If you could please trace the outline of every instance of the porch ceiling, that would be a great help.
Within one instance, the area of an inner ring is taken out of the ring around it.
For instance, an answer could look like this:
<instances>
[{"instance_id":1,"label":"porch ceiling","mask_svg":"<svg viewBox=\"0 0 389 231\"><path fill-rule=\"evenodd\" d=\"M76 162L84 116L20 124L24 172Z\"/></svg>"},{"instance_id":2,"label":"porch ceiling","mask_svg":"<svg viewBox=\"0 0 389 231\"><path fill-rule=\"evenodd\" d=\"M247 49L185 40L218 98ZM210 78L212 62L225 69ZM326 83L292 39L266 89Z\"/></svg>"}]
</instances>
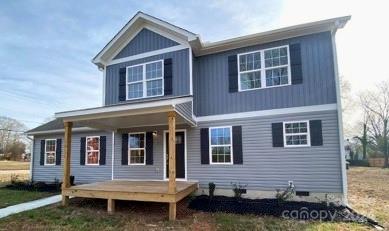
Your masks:
<instances>
[{"instance_id":1,"label":"porch ceiling","mask_svg":"<svg viewBox=\"0 0 389 231\"><path fill-rule=\"evenodd\" d=\"M126 104L104 107L93 108L56 113L56 118L63 119L64 122L76 122L81 121L86 126L93 128L107 130L115 130L125 128L149 126L166 125L168 124L167 112L173 111L177 111L176 122L178 124L187 124L192 126L196 125L191 116L183 115L176 106L180 104L191 102L192 98L190 97L185 97L183 98L179 98L149 102L145 102L130 104Z\"/></svg>"}]
</instances>

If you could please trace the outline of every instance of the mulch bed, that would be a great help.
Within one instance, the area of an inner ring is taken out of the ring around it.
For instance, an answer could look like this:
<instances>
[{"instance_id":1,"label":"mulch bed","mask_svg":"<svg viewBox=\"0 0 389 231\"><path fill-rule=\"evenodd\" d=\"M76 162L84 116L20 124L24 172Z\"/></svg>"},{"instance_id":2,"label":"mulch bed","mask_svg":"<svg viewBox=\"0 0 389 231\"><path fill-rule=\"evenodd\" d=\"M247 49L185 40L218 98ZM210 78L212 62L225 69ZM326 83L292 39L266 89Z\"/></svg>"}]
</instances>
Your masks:
<instances>
[{"instance_id":1,"label":"mulch bed","mask_svg":"<svg viewBox=\"0 0 389 231\"><path fill-rule=\"evenodd\" d=\"M33 182L35 183L27 182L14 182L14 183L7 185L6 186L7 189L17 190L24 191L30 191L49 192L60 192L61 190L61 184L59 183L53 183L49 184L42 182Z\"/></svg>"},{"instance_id":2,"label":"mulch bed","mask_svg":"<svg viewBox=\"0 0 389 231\"><path fill-rule=\"evenodd\" d=\"M365 223L371 225L377 225L379 224L371 219L357 213L349 207L342 205L338 205L331 203L328 205L325 203L299 202L295 201L280 201L276 199L254 199L236 198L221 196L214 196L211 200L209 196L201 195L192 199L189 205L189 208L196 210L207 212L221 212L239 214L267 215L271 216L305 220L337 221Z\"/></svg>"}]
</instances>

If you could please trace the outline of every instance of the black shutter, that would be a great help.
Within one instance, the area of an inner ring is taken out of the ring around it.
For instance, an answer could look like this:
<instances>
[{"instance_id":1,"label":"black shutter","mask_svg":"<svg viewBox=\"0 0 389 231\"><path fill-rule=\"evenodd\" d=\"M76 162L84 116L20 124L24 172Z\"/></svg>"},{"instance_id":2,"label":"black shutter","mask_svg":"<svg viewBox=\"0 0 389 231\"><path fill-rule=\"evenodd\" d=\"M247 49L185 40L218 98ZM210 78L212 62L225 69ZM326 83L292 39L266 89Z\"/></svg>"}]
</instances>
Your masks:
<instances>
[{"instance_id":1,"label":"black shutter","mask_svg":"<svg viewBox=\"0 0 389 231\"><path fill-rule=\"evenodd\" d=\"M153 133L151 132L147 132L146 135L146 165L153 165Z\"/></svg>"},{"instance_id":2,"label":"black shutter","mask_svg":"<svg viewBox=\"0 0 389 231\"><path fill-rule=\"evenodd\" d=\"M99 165L105 165L106 163L106 136L100 136L100 154Z\"/></svg>"},{"instance_id":3,"label":"black shutter","mask_svg":"<svg viewBox=\"0 0 389 231\"><path fill-rule=\"evenodd\" d=\"M321 120L311 120L309 126L310 126L310 130L311 146L322 146L323 144L322 128L322 124Z\"/></svg>"},{"instance_id":4,"label":"black shutter","mask_svg":"<svg viewBox=\"0 0 389 231\"><path fill-rule=\"evenodd\" d=\"M45 140L41 140L40 153L40 165L44 165L44 161L45 149Z\"/></svg>"},{"instance_id":5,"label":"black shutter","mask_svg":"<svg viewBox=\"0 0 389 231\"><path fill-rule=\"evenodd\" d=\"M119 71L119 93L118 98L119 96L119 101L125 101L126 99L126 68L120 68Z\"/></svg>"},{"instance_id":6,"label":"black shutter","mask_svg":"<svg viewBox=\"0 0 389 231\"><path fill-rule=\"evenodd\" d=\"M201 142L201 164L209 164L209 129L207 128L201 128L200 134Z\"/></svg>"},{"instance_id":7,"label":"black shutter","mask_svg":"<svg viewBox=\"0 0 389 231\"><path fill-rule=\"evenodd\" d=\"M242 143L242 127L240 126L234 126L232 127L233 143L233 164L243 164L243 160Z\"/></svg>"},{"instance_id":8,"label":"black shutter","mask_svg":"<svg viewBox=\"0 0 389 231\"><path fill-rule=\"evenodd\" d=\"M61 165L61 156L62 142L61 142L62 140L61 139L57 139L56 142L56 165Z\"/></svg>"},{"instance_id":9,"label":"black shutter","mask_svg":"<svg viewBox=\"0 0 389 231\"><path fill-rule=\"evenodd\" d=\"M231 55L233 56L228 56L228 66L229 84L229 91L230 93L239 91L238 90L238 78L237 55Z\"/></svg>"},{"instance_id":10,"label":"black shutter","mask_svg":"<svg viewBox=\"0 0 389 231\"><path fill-rule=\"evenodd\" d=\"M123 165L128 165L128 134L126 133L124 134L122 134L122 162L121 160L122 164Z\"/></svg>"},{"instance_id":11,"label":"black shutter","mask_svg":"<svg viewBox=\"0 0 389 231\"><path fill-rule=\"evenodd\" d=\"M85 165L86 145L86 137L81 137L80 140L80 165Z\"/></svg>"},{"instance_id":12,"label":"black shutter","mask_svg":"<svg viewBox=\"0 0 389 231\"><path fill-rule=\"evenodd\" d=\"M290 44L289 48L290 54L291 70L291 74L292 84L301 84L303 81L302 65L301 56L301 48L299 43L295 43L297 44Z\"/></svg>"},{"instance_id":13,"label":"black shutter","mask_svg":"<svg viewBox=\"0 0 389 231\"><path fill-rule=\"evenodd\" d=\"M173 93L173 76L172 63L172 59L170 58L164 60L164 95L172 95Z\"/></svg>"},{"instance_id":14,"label":"black shutter","mask_svg":"<svg viewBox=\"0 0 389 231\"><path fill-rule=\"evenodd\" d=\"M272 123L272 135L273 147L282 147L284 146L283 133L283 123Z\"/></svg>"}]
</instances>

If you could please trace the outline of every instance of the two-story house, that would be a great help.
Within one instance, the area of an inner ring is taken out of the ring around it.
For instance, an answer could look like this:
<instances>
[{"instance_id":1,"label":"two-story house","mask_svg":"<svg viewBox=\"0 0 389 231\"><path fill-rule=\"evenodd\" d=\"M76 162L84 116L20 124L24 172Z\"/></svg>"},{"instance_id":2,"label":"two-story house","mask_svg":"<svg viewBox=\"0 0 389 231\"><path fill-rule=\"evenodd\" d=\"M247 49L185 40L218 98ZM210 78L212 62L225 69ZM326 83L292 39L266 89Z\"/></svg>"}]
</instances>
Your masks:
<instances>
[{"instance_id":1,"label":"two-story house","mask_svg":"<svg viewBox=\"0 0 389 231\"><path fill-rule=\"evenodd\" d=\"M216 184L216 194L233 195L231 182L245 185L247 190L246 197L274 197L276 189L284 189L293 183L299 199L324 198L327 193L343 200L347 192L340 102L340 93L334 36L337 30L345 25L351 17L343 17L309 23L210 43L202 42L199 35L139 11L91 61L103 72L103 107L55 113L56 119L29 131L28 135L34 135L32 166L32 180L49 182L57 179L65 181L69 174L74 176L76 185L113 180L142 180L167 181L171 172L177 180L198 182L198 193L207 193L210 181ZM176 167L169 170L169 163ZM175 135L170 135L168 131L175 131Z\"/></svg>"}]
</instances>

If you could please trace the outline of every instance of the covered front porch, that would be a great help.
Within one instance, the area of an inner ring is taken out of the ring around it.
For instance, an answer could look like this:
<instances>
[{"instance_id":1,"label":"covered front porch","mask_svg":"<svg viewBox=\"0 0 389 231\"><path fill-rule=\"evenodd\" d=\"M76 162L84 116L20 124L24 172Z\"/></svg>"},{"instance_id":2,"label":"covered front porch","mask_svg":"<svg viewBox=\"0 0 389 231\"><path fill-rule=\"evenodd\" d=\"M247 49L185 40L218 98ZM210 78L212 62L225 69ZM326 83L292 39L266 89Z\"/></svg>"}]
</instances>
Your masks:
<instances>
[{"instance_id":1,"label":"covered front porch","mask_svg":"<svg viewBox=\"0 0 389 231\"><path fill-rule=\"evenodd\" d=\"M115 200L128 200L158 202L169 203L169 220L175 220L176 216L176 203L198 189L197 182L180 181L176 181L176 125L185 126L196 126L192 116L191 106L192 102L190 97L179 98L130 104L125 104L113 106L58 113L56 114L57 118L63 119L65 131L64 140L64 162L62 192L62 202L64 206L68 205L70 196L75 197L96 198L107 199L107 206L108 212L114 212L115 208ZM156 181L140 178L141 180L115 180L72 186L70 185L71 165L70 166L71 154L72 126L74 122L81 122L89 127L106 131L125 133L129 129L133 129L139 127L149 127L165 126L168 128L167 145L168 149L166 154L168 178L167 180Z\"/></svg>"}]
</instances>

